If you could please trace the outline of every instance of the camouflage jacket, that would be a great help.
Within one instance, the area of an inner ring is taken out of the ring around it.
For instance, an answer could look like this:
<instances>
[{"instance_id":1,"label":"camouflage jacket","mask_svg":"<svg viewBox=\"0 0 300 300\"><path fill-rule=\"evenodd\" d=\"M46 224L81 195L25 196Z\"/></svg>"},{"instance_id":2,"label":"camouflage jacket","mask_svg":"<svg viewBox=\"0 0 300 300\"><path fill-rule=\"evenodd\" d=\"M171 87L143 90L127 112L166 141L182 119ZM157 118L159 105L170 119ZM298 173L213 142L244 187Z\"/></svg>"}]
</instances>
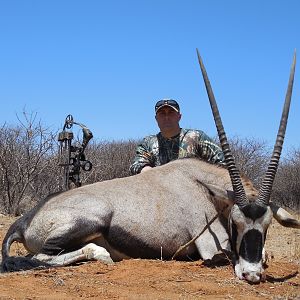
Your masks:
<instances>
[{"instance_id":1,"label":"camouflage jacket","mask_svg":"<svg viewBox=\"0 0 300 300\"><path fill-rule=\"evenodd\" d=\"M141 144L138 145L136 151L136 155L130 167L131 174L136 174L140 173L143 167L148 166L154 167L165 164L175 159L187 157L198 157L212 163L220 164L224 164L224 156L222 150L205 133L199 130L185 129L181 129L181 132L176 136L172 138L164 138L160 132L156 135L151 135L144 138Z\"/></svg>"}]
</instances>

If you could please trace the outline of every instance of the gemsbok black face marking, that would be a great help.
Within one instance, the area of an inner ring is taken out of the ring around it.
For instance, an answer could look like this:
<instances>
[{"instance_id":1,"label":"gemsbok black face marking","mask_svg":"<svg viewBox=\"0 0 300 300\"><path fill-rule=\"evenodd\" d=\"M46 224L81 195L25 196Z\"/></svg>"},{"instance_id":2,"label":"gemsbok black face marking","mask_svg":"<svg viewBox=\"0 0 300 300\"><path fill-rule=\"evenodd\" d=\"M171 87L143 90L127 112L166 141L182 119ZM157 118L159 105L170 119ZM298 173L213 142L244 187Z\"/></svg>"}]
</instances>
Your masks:
<instances>
[{"instance_id":1,"label":"gemsbok black face marking","mask_svg":"<svg viewBox=\"0 0 300 300\"><path fill-rule=\"evenodd\" d=\"M2 243L2 271L12 271L40 266L62 266L82 260L92 259L108 263L126 258L169 259L175 257L182 260L200 256L204 260L210 260L222 250L232 250L235 255L235 272L238 277L253 283L259 282L263 276L263 248L267 229L273 215L277 221L286 226L300 228L300 223L286 211L268 201L279 158L285 129L295 67L295 59L293 64L283 116L274 151L265 179L259 192L255 189L250 181L239 174L233 159L204 67L199 55L199 60L212 106L223 151L226 159L227 169L195 158L180 159L138 175L95 183L62 193L49 196L11 225ZM13 257L9 255L11 244L15 241L21 242L33 257ZM229 231L226 224L227 220L229 224Z\"/></svg>"}]
</instances>

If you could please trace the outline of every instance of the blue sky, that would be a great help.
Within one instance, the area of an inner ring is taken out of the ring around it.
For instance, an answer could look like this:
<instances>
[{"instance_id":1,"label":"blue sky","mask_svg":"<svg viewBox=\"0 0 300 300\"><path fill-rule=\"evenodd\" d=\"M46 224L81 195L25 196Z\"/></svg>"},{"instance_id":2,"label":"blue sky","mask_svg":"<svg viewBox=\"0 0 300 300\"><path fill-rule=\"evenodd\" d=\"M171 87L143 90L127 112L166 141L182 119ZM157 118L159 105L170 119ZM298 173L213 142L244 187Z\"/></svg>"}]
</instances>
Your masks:
<instances>
[{"instance_id":1,"label":"blue sky","mask_svg":"<svg viewBox=\"0 0 300 300\"><path fill-rule=\"evenodd\" d=\"M196 52L197 47L203 59L214 91L228 136L252 137L267 141L272 147L276 136L287 85L294 49L300 50L300 0L253 0L249 1L211 0L204 1L152 0L101 1L37 0L0 0L0 99L1 103L0 124L18 124L16 114L21 115L24 108L29 112L37 113L43 124L56 130L62 128L66 115L72 114L75 120L88 125L97 140L120 140L137 139L158 131L154 116L154 105L157 100L168 97L176 99L180 102L183 116L180 126L201 129L211 136L216 136L216 131L199 67ZM292 102L284 149L300 146L299 127L300 104L299 65L296 70Z\"/></svg>"}]
</instances>

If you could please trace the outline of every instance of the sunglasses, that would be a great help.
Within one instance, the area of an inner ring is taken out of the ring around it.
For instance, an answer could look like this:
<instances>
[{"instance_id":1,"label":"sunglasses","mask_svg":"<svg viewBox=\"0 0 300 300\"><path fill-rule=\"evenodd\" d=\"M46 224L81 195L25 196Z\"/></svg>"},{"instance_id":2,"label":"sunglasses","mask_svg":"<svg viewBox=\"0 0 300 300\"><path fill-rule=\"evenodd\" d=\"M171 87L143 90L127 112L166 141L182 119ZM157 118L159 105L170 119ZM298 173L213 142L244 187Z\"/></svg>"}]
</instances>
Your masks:
<instances>
[{"instance_id":1,"label":"sunglasses","mask_svg":"<svg viewBox=\"0 0 300 300\"><path fill-rule=\"evenodd\" d=\"M178 102L172 99L167 99L169 100L161 100L156 103L155 107L155 111L156 111L161 107L165 105L168 105L174 107L177 111L181 110L179 108L179 104L177 103Z\"/></svg>"}]
</instances>

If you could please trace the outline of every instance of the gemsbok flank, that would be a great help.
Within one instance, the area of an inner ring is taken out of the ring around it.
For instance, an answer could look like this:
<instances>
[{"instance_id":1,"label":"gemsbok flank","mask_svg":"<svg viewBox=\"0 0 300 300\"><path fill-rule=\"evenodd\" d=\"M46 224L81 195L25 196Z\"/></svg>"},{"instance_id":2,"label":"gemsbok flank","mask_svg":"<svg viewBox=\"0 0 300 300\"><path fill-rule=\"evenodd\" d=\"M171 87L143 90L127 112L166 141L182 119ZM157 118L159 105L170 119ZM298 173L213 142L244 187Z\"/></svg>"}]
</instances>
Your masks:
<instances>
[{"instance_id":1,"label":"gemsbok flank","mask_svg":"<svg viewBox=\"0 0 300 300\"><path fill-rule=\"evenodd\" d=\"M229 147L213 93L202 61L197 49L198 58L208 94L227 167L217 166L195 158L180 159L138 175L96 183L49 196L11 225L3 241L2 248L2 272L33 268L39 266L62 266L82 260L92 259L110 263L126 258L171 259L176 252L176 259L186 260L191 257L211 260L223 251L232 251L236 276L251 283L259 283L264 276L264 245L267 231L273 216L283 226L300 228L300 223L287 212L270 201L270 195L283 144L292 92L296 58L295 54L291 70L285 102L273 154L260 190L256 190L248 179L240 175ZM10 246L15 241L21 242L31 255L26 257L9 256Z\"/></svg>"}]
</instances>

